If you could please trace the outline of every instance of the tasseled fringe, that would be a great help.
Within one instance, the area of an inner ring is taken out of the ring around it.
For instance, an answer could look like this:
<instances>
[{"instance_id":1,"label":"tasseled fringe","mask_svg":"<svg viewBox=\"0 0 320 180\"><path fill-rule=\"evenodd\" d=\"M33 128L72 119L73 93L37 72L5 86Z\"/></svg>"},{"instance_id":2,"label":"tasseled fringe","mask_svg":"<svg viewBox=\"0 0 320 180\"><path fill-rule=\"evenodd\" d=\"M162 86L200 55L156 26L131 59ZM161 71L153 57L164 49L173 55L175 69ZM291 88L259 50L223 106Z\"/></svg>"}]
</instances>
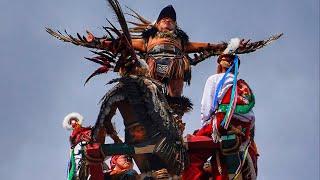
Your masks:
<instances>
[{"instance_id":1,"label":"tasseled fringe","mask_svg":"<svg viewBox=\"0 0 320 180\"><path fill-rule=\"evenodd\" d=\"M236 180L240 174L241 171L246 160L248 155L248 151L249 149L250 143L248 143L246 148L245 149L243 156L241 160L241 162L235 173L235 175L232 179L232 180Z\"/></svg>"},{"instance_id":2,"label":"tasseled fringe","mask_svg":"<svg viewBox=\"0 0 320 180\"><path fill-rule=\"evenodd\" d=\"M153 58L148 58L149 74L151 78L158 79L158 80L165 79L167 78L170 82L170 79L183 79L189 85L190 85L191 75L191 67L189 62L187 58L183 57L181 58L177 58L170 60L170 62L168 66L168 70L164 76L165 77L158 77L156 69L157 69L156 64L156 60ZM168 80L167 82L164 83L168 83Z\"/></svg>"},{"instance_id":3,"label":"tasseled fringe","mask_svg":"<svg viewBox=\"0 0 320 180\"><path fill-rule=\"evenodd\" d=\"M155 59L153 58L148 58L147 65L148 63L149 69L149 73L150 77L155 79L156 77L156 66Z\"/></svg>"},{"instance_id":4,"label":"tasseled fringe","mask_svg":"<svg viewBox=\"0 0 320 180\"><path fill-rule=\"evenodd\" d=\"M219 134L217 126L218 126L216 117L214 117L214 119L212 121L212 132L211 136L213 140L214 143L218 143L220 140L220 134Z\"/></svg>"},{"instance_id":5,"label":"tasseled fringe","mask_svg":"<svg viewBox=\"0 0 320 180\"><path fill-rule=\"evenodd\" d=\"M178 58L172 60L171 61L168 68L168 72L166 74L167 77L169 77L169 79L184 79L184 76L185 64L183 60L184 59Z\"/></svg>"},{"instance_id":6,"label":"tasseled fringe","mask_svg":"<svg viewBox=\"0 0 320 180\"><path fill-rule=\"evenodd\" d=\"M184 81L188 84L186 85L190 85L191 79L191 67L190 62L184 55L183 59L185 66L184 70L185 72L184 77Z\"/></svg>"},{"instance_id":7,"label":"tasseled fringe","mask_svg":"<svg viewBox=\"0 0 320 180\"><path fill-rule=\"evenodd\" d=\"M183 79L189 85L190 85L191 75L191 67L189 62L187 58L183 57L182 58L178 58L171 60L170 65L169 63L168 71L166 75L169 79Z\"/></svg>"}]
</instances>

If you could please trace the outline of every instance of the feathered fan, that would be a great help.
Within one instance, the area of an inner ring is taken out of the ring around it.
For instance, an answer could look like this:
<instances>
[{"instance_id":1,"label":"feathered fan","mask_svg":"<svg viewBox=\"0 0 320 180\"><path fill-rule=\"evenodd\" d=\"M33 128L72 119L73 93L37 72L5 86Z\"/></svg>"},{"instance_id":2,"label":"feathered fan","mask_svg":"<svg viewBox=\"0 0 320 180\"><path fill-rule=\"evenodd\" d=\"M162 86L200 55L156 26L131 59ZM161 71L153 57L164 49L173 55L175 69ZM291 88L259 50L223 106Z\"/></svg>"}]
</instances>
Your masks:
<instances>
[{"instance_id":1,"label":"feathered fan","mask_svg":"<svg viewBox=\"0 0 320 180\"><path fill-rule=\"evenodd\" d=\"M284 33L280 33L280 34L273 35L267 39L250 43L249 40L247 42L243 43L243 46L239 47L235 52L235 54L244 54L253 52L266 46L276 40L280 38L283 34ZM191 63L191 65L195 65L213 56L221 55L224 52L222 51L217 51L215 50L209 51L204 50L200 52L194 54L194 58L188 57ZM224 42L220 43L222 44L226 47L222 48L223 49L227 48L228 44Z\"/></svg>"},{"instance_id":2,"label":"feathered fan","mask_svg":"<svg viewBox=\"0 0 320 180\"><path fill-rule=\"evenodd\" d=\"M120 68L123 68L125 72L130 72L134 66L138 65L137 57L134 49L132 48L131 37L125 18L118 1L116 0L107 0L108 3L116 16L121 28L119 31L107 18L107 22L111 25L103 28L107 33L108 35L101 38L94 37L94 40L89 40L85 37L77 33L77 39L66 32L63 34L59 31L56 32L49 28L45 28L47 32L58 39L63 41L72 43L76 45L90 48L97 49L97 51L90 51L98 56L90 58L85 58L90 61L102 65L90 75L85 82L85 84L93 77L100 74L105 73L111 70L118 72ZM102 40L111 42L112 46L111 48L106 48L101 41ZM88 35L92 35L91 33L87 31Z\"/></svg>"}]
</instances>

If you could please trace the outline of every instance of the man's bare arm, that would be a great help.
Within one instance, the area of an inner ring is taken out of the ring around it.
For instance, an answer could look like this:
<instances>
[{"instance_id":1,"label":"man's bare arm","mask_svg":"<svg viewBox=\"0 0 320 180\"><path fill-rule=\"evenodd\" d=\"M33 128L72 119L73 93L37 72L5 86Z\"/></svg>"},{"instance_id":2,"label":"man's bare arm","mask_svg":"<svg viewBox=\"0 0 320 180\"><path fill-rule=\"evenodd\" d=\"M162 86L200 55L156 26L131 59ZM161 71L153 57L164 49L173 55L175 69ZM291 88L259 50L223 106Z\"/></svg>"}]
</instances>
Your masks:
<instances>
[{"instance_id":1,"label":"man's bare arm","mask_svg":"<svg viewBox=\"0 0 320 180\"><path fill-rule=\"evenodd\" d=\"M87 40L88 42L97 41L99 43L101 43L101 46L106 49L109 49L114 48L115 44L114 43L118 40L113 41L109 39L97 38L92 35L94 34L88 33ZM135 50L142 52L146 52L145 44L143 39L132 39L132 45Z\"/></svg>"},{"instance_id":2,"label":"man's bare arm","mask_svg":"<svg viewBox=\"0 0 320 180\"><path fill-rule=\"evenodd\" d=\"M195 53L200 52L205 50L206 51L213 51L215 52L213 53L217 55L222 53L227 46L227 43L212 43L194 42L189 42L186 47L185 49L186 53Z\"/></svg>"},{"instance_id":3,"label":"man's bare arm","mask_svg":"<svg viewBox=\"0 0 320 180\"><path fill-rule=\"evenodd\" d=\"M134 49L140 52L146 52L145 41L142 39L132 39L132 45Z\"/></svg>"}]
</instances>

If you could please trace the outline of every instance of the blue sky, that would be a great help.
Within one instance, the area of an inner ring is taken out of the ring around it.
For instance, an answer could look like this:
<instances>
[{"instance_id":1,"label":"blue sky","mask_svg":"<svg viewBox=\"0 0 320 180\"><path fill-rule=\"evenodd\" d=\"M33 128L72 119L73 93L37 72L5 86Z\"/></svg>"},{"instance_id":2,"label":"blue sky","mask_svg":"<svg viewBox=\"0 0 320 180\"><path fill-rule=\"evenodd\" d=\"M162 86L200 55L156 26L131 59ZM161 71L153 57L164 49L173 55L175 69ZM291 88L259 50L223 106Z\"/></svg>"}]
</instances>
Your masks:
<instances>
[{"instance_id":1,"label":"blue sky","mask_svg":"<svg viewBox=\"0 0 320 180\"><path fill-rule=\"evenodd\" d=\"M67 29L70 33L83 32L87 29L98 35L104 34L101 26L106 24L105 17L114 19L104 0L89 1L85 0L57 0L53 1L43 0L25 1L19 0L13 1L1 0L0 5L0 66L1 88L0 115L2 126L0 133L1 146L0 167L1 179L44 179L53 180L65 178L68 158L68 132L61 127L62 118L69 112L76 111L84 115L86 125L92 125L95 121L99 108L98 101L110 87L103 85L116 75L111 74L95 78L86 86L82 86L86 78L97 66L85 61L83 57L92 55L87 49L60 42L46 34L44 27L50 27L61 30ZM241 37L254 40L259 40L281 31L285 35L276 42L256 52L246 55L241 55L240 77L249 83L256 95L256 139L261 155L259 162L259 179L319 179L319 0L273 0L263 1L211 0L185 1L125 0L119 2L136 10L151 20L155 20L159 12L165 5L172 4L176 8L178 25L190 36L191 41L210 42L228 41L231 37ZM189 87L185 87L184 94L193 100L194 111L184 116L187 124L186 134L200 127L200 101L205 80L215 71L215 58L211 58L193 68L193 78ZM123 134L120 116L115 116L115 120L119 131Z\"/></svg>"}]
</instances>

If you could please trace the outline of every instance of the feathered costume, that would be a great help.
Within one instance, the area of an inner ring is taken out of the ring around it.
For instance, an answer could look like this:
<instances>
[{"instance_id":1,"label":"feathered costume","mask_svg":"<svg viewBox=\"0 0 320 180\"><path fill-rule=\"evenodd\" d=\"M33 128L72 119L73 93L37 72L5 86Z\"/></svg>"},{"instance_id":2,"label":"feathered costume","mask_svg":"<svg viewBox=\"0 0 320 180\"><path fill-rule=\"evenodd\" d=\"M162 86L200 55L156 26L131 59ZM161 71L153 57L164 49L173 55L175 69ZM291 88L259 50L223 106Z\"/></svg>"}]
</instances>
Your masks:
<instances>
[{"instance_id":1,"label":"feathered costume","mask_svg":"<svg viewBox=\"0 0 320 180\"><path fill-rule=\"evenodd\" d=\"M212 43L190 42L186 33L177 27L172 31L166 32L162 32L158 30L156 25L147 20L131 9L129 8L131 12L130 16L139 21L138 22L126 21L123 13L117 0L108 0L108 3L117 17L120 27L119 29L109 22L110 26L104 28L106 35L100 38L87 31L88 36L82 36L77 33L77 37L73 37L65 31L65 35L58 31L54 31L50 28L46 28L47 32L60 40L93 49L94 57L85 59L101 65L101 66L89 76L85 83L86 83L94 76L112 71L117 72L123 77L113 82L130 80L135 82L148 80L149 84L147 88L151 88L157 84L163 83L167 88L165 93L169 95L167 99L171 107L164 106L160 108L167 107L162 111L170 114L170 107L174 110L175 114L181 117L186 112L192 110L192 103L186 98L181 98L183 83L186 82L190 85L191 75L191 65L195 65L200 62L210 57L223 54L228 44L224 42L220 43ZM219 96L213 101L221 103L216 107L215 111L209 110L210 115L207 117L214 117L210 114L215 112L215 124L219 124L223 127L217 131L211 129L215 127L212 119L206 119L206 126L195 135L204 135L211 136L215 131L218 135L229 129L227 128L237 126L234 114L244 112L251 108L254 98L248 90L250 96L240 95L244 93L238 88L243 86L249 88L245 82L237 81L235 77L233 83L228 89L224 96ZM167 148L164 154L162 151L164 147L170 146L175 143L164 140L159 146L158 153L162 159L166 159L171 171L177 173L181 171L185 166L186 160L184 156L184 152L181 144L177 144L176 148ZM110 122L101 121L95 128L94 137L96 142L104 142L104 138L96 139L104 136L104 132L111 136L115 142L121 142ZM273 41L278 39L283 34L279 34L264 40L251 43L247 42L242 46L237 48L233 53L238 54L250 53L265 46ZM94 143L86 148L87 155L91 154L98 158L91 158L90 162L95 162L92 167L99 164L91 173L95 175L101 179L101 157ZM167 16L176 22L176 14L173 6L167 6L161 12L158 18L157 22ZM177 124L167 121L165 125L178 131L168 135L178 137L182 132L176 128ZM241 127L244 129L244 139L248 138L251 125ZM180 153L177 160L172 154L177 150L182 150L175 153ZM167 104L166 100L160 98L162 105ZM223 99L228 93L231 94L230 99ZM222 167L218 169L219 173L226 171ZM160 111L152 112L157 118ZM170 154L170 158L165 158L166 154ZM164 118L161 112L159 117ZM128 27L127 23L134 26ZM247 104L246 97L249 102L251 103ZM109 96L103 99L108 100ZM190 57L194 52L194 57ZM221 79L229 78L225 76ZM101 110L105 110L103 105ZM239 103L243 100L244 104ZM155 132L160 130L153 129ZM236 67L238 63L234 63ZM201 154L205 155L205 151ZM175 163L170 164L170 161ZM237 99L243 97L243 99Z\"/></svg>"},{"instance_id":2,"label":"feathered costume","mask_svg":"<svg viewBox=\"0 0 320 180\"><path fill-rule=\"evenodd\" d=\"M63 41L90 48L97 49L99 51L90 51L98 56L86 59L101 65L86 81L86 83L94 76L99 74L106 73L111 70L115 72L120 72L120 75L127 75L135 71L134 74L140 73L155 79L164 84L170 107L177 113L177 119L183 128L182 116L187 112L192 111L192 104L190 100L182 95L184 82L190 85L191 79L191 66L196 64L210 57L222 54L228 44L224 42L216 43L191 42L187 34L177 26L171 31L166 32L160 31L157 27L157 22L164 18L170 18L176 23L176 13L173 7L170 5L162 9L156 23L152 23L144 18L136 12L129 8L131 13L126 14L135 19L135 21L126 21L117 1L111 4L115 9L121 29L118 29L110 23L111 27L103 27L108 34L100 38L93 36L93 33L87 32L89 37L85 37L78 34L76 38L68 34L64 35L47 28L47 32ZM247 42L242 46L237 49L235 53L240 54L249 53L261 48L279 38L283 34L279 34L264 40L251 43ZM137 65L141 67L146 65L147 62L148 67L136 69ZM127 23L134 25L128 28Z\"/></svg>"},{"instance_id":3,"label":"feathered costume","mask_svg":"<svg viewBox=\"0 0 320 180\"><path fill-rule=\"evenodd\" d=\"M173 31L165 32L159 31L156 26L158 21L165 17L168 17L176 21L176 12L171 5L166 7L161 11L155 25L130 8L131 14L128 13L129 16L134 18L137 22L130 21L126 22L124 17L122 11L116 11L121 28L121 31L111 24L111 27L103 27L107 31L107 35L100 38L94 36L89 32L87 32L91 38L87 38L78 34L76 38L68 34L64 35L60 33L47 28L47 32L61 40L66 42L70 42L76 45L97 49L103 51L93 52L99 56L92 58L86 58L89 60L102 65L103 66L93 73L88 79L95 75L108 72L110 70L119 71L119 67L123 65L123 59L115 66L114 63L116 62L109 60L115 58L121 45L126 44L129 46L121 50L123 53L124 49L134 55L136 54L147 62L149 66L149 74L154 78L166 84L173 93L169 96L180 96L182 93L182 84L184 81L190 84L191 76L191 65L195 65L200 62L210 57L222 54L228 44L224 42L220 43L213 43L191 42L187 34L177 26ZM282 34L271 36L269 39L245 44L245 46L238 48L236 52L238 54L250 53L265 46L275 40L279 38ZM127 23L132 24L134 26L127 29ZM194 58L190 57L194 52Z\"/></svg>"},{"instance_id":4,"label":"feathered costume","mask_svg":"<svg viewBox=\"0 0 320 180\"><path fill-rule=\"evenodd\" d=\"M233 54L235 49L239 46L232 47L232 41L229 47L225 51L226 54L221 55L218 59L218 64L222 67L227 68L226 72L212 75L207 80L204 90L201 105L201 115L203 127L194 133L194 140L203 136L211 137L214 142L220 144L220 150L213 151L209 149L205 149L201 152L195 151L189 151L191 165L183 172L183 179L200 179L206 176L202 166L210 156L211 157L212 171L210 176L216 179L223 180L236 179L241 176L242 179L251 180L256 179L257 169L257 158L258 154L254 139L254 129L255 117L252 109L255 104L255 100L254 95L248 84L243 80L237 78L239 65L239 61L238 56Z\"/></svg>"}]
</instances>

